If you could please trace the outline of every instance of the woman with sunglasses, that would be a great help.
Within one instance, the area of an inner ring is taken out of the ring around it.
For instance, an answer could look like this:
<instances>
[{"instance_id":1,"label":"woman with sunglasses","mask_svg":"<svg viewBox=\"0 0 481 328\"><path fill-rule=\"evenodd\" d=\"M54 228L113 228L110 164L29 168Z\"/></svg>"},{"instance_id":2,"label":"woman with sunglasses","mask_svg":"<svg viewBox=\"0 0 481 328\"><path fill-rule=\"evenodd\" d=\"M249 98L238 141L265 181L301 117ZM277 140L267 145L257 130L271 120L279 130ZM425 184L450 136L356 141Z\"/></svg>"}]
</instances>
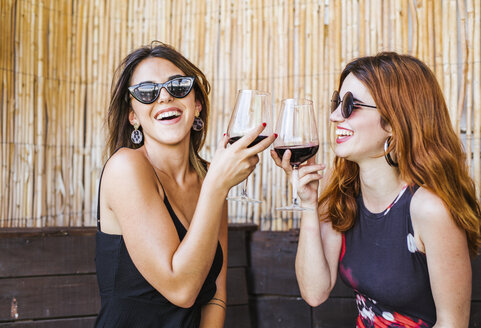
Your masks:
<instances>
[{"instance_id":1,"label":"woman with sunglasses","mask_svg":"<svg viewBox=\"0 0 481 328\"><path fill-rule=\"evenodd\" d=\"M245 179L252 171L259 160L257 154L267 148L274 140L274 134L251 148L247 147L264 128L263 124L227 149L228 138L224 135L210 165L199 154L207 132L209 109L208 93L210 86L203 73L189 61L170 46L160 43L154 43L131 52L124 60L115 75L108 115L108 150L111 155L103 170L99 192L96 266L102 306L95 327L223 327L226 307L227 211L226 197L230 188Z\"/></svg>"},{"instance_id":2,"label":"woman with sunglasses","mask_svg":"<svg viewBox=\"0 0 481 328\"><path fill-rule=\"evenodd\" d=\"M298 191L303 207L311 207L312 211L303 211L296 260L296 274L302 297L312 306L317 306L326 300L335 284L338 272L344 282L354 289L358 311L357 327L468 327L471 291L471 271L470 256L477 254L480 244L480 205L475 195L475 186L469 175L462 143L454 131L442 93L434 75L426 65L414 57L392 53L382 53L376 56L359 58L348 64L341 74L339 88L333 95L330 119L336 130L334 149L335 157L332 169L322 176L323 166L310 161L300 169ZM282 160L272 153L277 165L290 172L289 155L287 151ZM318 200L317 190L321 178L321 193Z\"/></svg>"}]
</instances>

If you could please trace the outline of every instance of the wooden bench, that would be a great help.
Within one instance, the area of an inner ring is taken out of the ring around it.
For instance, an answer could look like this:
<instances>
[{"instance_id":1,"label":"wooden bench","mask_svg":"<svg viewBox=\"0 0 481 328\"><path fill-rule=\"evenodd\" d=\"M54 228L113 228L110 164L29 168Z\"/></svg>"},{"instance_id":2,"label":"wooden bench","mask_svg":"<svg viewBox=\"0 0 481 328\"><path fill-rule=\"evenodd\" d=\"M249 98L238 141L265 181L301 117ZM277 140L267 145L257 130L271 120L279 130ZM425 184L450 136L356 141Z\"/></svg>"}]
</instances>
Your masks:
<instances>
[{"instance_id":1,"label":"wooden bench","mask_svg":"<svg viewBox=\"0 0 481 328\"><path fill-rule=\"evenodd\" d=\"M94 260L95 246L95 228L45 228L41 229L21 229L0 231L0 327L23 328L58 328L62 327L77 328L92 327L100 307ZM353 328L356 316L356 311L353 294L339 279L329 299L318 307L312 308L301 299L294 272L294 261L298 238L297 231L281 232L252 232L255 227L243 225L231 225L229 229L228 272L227 282L228 302L225 328L240 328L296 327L305 328ZM473 287L470 328L481 327L481 256L473 260Z\"/></svg>"},{"instance_id":2,"label":"wooden bench","mask_svg":"<svg viewBox=\"0 0 481 328\"><path fill-rule=\"evenodd\" d=\"M351 328L355 326L357 311L352 290L346 287L339 277L330 297L326 302L315 308L310 307L301 299L294 271L295 256L298 240L298 231L280 232L267 232L255 231L248 242L249 248L248 254L250 259L248 276L251 308L251 315L253 319L253 327L264 328L290 327L315 328ZM481 327L481 256L477 256L472 263L473 267L473 287L471 307L470 328Z\"/></svg>"},{"instance_id":3,"label":"wooden bench","mask_svg":"<svg viewBox=\"0 0 481 328\"><path fill-rule=\"evenodd\" d=\"M94 259L95 255L95 228L46 228L42 229L25 229L5 230L0 232L0 327L25 328L58 328L63 327L76 328L93 327L100 305ZM247 261L245 235L246 229L253 229L250 227L233 225L229 229L228 272L227 287L228 291L226 327L244 328L252 325L249 312L246 273Z\"/></svg>"}]
</instances>

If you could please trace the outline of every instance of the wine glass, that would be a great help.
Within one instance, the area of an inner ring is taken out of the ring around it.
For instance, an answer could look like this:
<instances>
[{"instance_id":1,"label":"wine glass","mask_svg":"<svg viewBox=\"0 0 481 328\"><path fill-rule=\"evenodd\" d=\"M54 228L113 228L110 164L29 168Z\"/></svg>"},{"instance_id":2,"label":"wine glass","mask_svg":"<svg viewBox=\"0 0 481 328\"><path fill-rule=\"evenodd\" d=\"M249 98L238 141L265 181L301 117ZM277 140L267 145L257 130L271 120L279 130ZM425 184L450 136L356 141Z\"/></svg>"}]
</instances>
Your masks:
<instances>
[{"instance_id":1,"label":"wine glass","mask_svg":"<svg viewBox=\"0 0 481 328\"><path fill-rule=\"evenodd\" d=\"M300 99L290 98L282 100L281 105L281 110L277 122L275 131L278 136L274 142L274 150L281 159L287 149L291 151L290 163L292 167L292 204L288 206L277 208L277 210L290 211L301 211L307 209L300 206L297 193L298 177L298 168L301 163L307 160L316 154L319 148L317 126L314 114L312 101L307 99Z\"/></svg>"},{"instance_id":2,"label":"wine glass","mask_svg":"<svg viewBox=\"0 0 481 328\"><path fill-rule=\"evenodd\" d=\"M247 147L251 147L263 140L272 133L271 115L270 100L271 97L269 93L257 90L248 90L244 89L238 91L235 106L231 116L227 131L229 138L229 143L232 144L261 124L266 122L266 126L261 135L257 136L256 139ZM226 198L229 200L256 203L261 203L261 201L250 197L247 193L247 177L243 183L240 196Z\"/></svg>"}]
</instances>

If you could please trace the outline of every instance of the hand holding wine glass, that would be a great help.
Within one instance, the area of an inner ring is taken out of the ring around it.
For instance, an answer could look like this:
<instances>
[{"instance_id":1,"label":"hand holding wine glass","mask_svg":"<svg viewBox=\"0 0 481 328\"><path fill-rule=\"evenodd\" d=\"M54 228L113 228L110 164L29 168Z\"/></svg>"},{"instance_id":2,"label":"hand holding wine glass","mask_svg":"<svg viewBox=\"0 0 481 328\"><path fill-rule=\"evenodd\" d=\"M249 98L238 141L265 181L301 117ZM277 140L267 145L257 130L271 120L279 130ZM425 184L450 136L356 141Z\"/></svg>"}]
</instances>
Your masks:
<instances>
[{"instance_id":1,"label":"hand holding wine glass","mask_svg":"<svg viewBox=\"0 0 481 328\"><path fill-rule=\"evenodd\" d=\"M266 128L261 123L232 145L228 146L230 138L226 135L223 136L210 164L208 172L204 181L209 181L221 189L227 192L234 186L245 180L252 172L259 161L258 153L262 152L270 146L276 137L272 134L253 146L250 146Z\"/></svg>"},{"instance_id":2,"label":"hand holding wine glass","mask_svg":"<svg viewBox=\"0 0 481 328\"><path fill-rule=\"evenodd\" d=\"M281 109L275 130L278 136L274 143L274 150L278 157L282 158L287 149L291 152L290 161L292 168L292 172L291 176L293 189L292 204L285 207L278 208L278 210L293 211L301 211L306 209L300 206L297 193L298 177L298 169L300 164L312 157L317 153L319 146L316 120L314 114L312 101L305 99L284 99L281 104Z\"/></svg>"},{"instance_id":3,"label":"hand holding wine glass","mask_svg":"<svg viewBox=\"0 0 481 328\"><path fill-rule=\"evenodd\" d=\"M318 189L320 180L323 178L323 171L327 167L323 164L317 164L315 158L312 157L299 166L299 171L297 190L298 196L304 205L305 203L309 208L314 209L318 207ZM286 150L282 158L278 156L273 148L270 152L273 159L276 165L284 170L290 181L292 178L292 172L293 170L290 161L291 154L290 150Z\"/></svg>"}]
</instances>

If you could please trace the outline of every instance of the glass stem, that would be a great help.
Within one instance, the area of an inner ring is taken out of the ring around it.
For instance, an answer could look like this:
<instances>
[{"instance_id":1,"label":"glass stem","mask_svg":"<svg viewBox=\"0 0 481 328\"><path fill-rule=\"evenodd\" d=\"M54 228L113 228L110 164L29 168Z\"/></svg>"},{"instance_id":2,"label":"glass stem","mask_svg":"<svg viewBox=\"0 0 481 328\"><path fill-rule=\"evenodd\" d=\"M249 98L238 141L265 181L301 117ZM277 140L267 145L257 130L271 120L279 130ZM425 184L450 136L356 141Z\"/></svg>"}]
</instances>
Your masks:
<instances>
[{"instance_id":1,"label":"glass stem","mask_svg":"<svg viewBox=\"0 0 481 328\"><path fill-rule=\"evenodd\" d=\"M248 178L247 178L243 181L242 185L241 196L242 197L248 198L247 191L247 186Z\"/></svg>"},{"instance_id":2,"label":"glass stem","mask_svg":"<svg viewBox=\"0 0 481 328\"><path fill-rule=\"evenodd\" d=\"M293 166L292 175L292 201L294 206L300 206L298 197L297 193L298 183L298 166Z\"/></svg>"}]
</instances>

